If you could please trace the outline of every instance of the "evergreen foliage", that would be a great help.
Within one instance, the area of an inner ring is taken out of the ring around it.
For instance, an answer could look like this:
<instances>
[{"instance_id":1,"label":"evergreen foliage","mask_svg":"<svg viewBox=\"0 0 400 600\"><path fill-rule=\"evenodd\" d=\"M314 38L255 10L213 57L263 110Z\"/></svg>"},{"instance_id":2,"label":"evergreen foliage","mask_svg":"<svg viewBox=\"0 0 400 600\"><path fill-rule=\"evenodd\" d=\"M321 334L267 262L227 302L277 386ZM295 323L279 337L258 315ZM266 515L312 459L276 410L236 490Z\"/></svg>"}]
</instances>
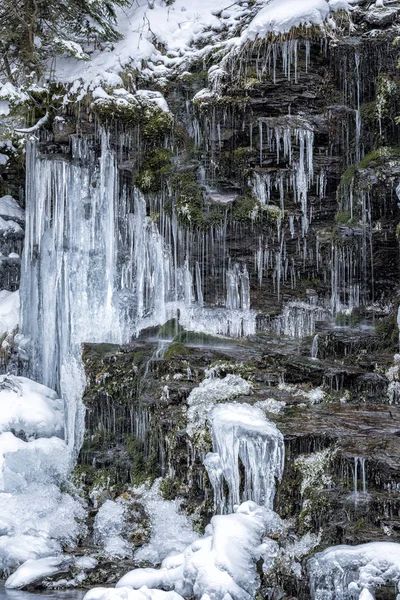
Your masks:
<instances>
[{"instance_id":1,"label":"evergreen foliage","mask_svg":"<svg viewBox=\"0 0 400 600\"><path fill-rule=\"evenodd\" d=\"M115 28L116 16L116 7L127 5L130 0L0 0L0 70L12 84L16 85L21 81L21 77L29 76L31 80L38 80L43 72L45 63L51 68L51 59L61 53L65 53L84 60L90 58L82 48L82 44L91 44L92 49L97 44L116 41L120 37Z\"/></svg>"}]
</instances>

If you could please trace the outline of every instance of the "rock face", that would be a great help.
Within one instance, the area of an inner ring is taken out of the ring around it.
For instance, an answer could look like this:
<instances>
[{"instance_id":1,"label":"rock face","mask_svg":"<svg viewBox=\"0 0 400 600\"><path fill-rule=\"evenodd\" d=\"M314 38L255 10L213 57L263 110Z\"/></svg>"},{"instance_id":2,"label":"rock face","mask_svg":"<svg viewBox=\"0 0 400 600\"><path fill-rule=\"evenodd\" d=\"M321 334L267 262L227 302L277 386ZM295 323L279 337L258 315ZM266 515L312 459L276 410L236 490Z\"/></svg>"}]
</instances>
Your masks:
<instances>
[{"instance_id":1,"label":"rock face","mask_svg":"<svg viewBox=\"0 0 400 600\"><path fill-rule=\"evenodd\" d=\"M194 283L193 300L199 309L196 318L181 314L168 330L145 331L140 339L127 346L86 345L83 353L88 380L86 395L86 437L78 462L91 486L98 468L110 474L114 495L143 476L163 476L165 497L181 496L187 509L205 525L213 513L212 490L203 466L204 455L213 448L207 430L196 440L187 428L188 395L214 369L218 377L237 372L253 383L250 396L235 398L262 407L284 435L286 456L283 478L277 489L274 507L283 518L291 519L297 534L319 533L319 550L334 544L352 544L381 540L400 541L400 491L398 479L400 452L399 370L392 356L398 348L399 247L398 242L400 168L397 130L393 118L400 112L394 40L397 9L369 10L357 7L351 37L344 32L332 41L299 33L299 41L259 41L226 67L214 88L196 95L190 113L185 112L184 101L205 86L204 74L193 69L166 88L166 99L180 127L195 137L195 149L186 138L171 138L177 156L166 164L155 149L145 151L142 165L135 164L126 148L120 176L142 187L148 210L168 238L187 241L186 247L177 240L176 251L184 256ZM235 341L180 330L198 329L223 304L230 310L255 310L257 334ZM309 598L305 574L290 575L276 567L275 584L286 597ZM271 594L271 579L264 579L264 593ZM278 67L269 68L272 51ZM117 122L107 121L112 132Z\"/></svg>"},{"instance_id":2,"label":"rock face","mask_svg":"<svg viewBox=\"0 0 400 600\"><path fill-rule=\"evenodd\" d=\"M400 363L392 357L398 349L400 182L400 149L395 117L400 113L400 88L397 69L397 8L367 10L360 5L352 13L353 22L342 12L335 36L301 28L280 39L270 38L247 45L240 54L219 65L218 77L209 76L197 64L162 89L171 112L121 111L98 105L88 107L89 119L69 113L62 135L55 124L38 144L41 160L68 162L75 169L105 160L97 137L105 139L117 191L111 235L115 234L116 288L113 298L125 322L134 323L123 344L84 344L83 357L87 378L85 394L86 429L75 475L91 503L93 521L100 499L112 500L149 477L164 477L161 488L166 499L179 497L202 529L214 512L212 488L203 462L213 443L206 422L195 431L188 428L188 397L206 378L236 375L251 383L246 397L240 391L231 399L257 405L284 435L285 465L282 480L277 489L273 508L290 523L294 535L318 535L319 551L330 545L385 540L400 542ZM261 589L265 596L309 598L305 570L293 572L278 564L274 576L265 574ZM11 256L4 271L8 290L18 284L18 269ZM22 236L17 228L4 241L6 252L20 252ZM83 213L87 222L93 222L93 204L88 196ZM113 563L98 575L108 582L113 581ZM139 534L132 544L144 543ZM35 261L41 249L33 248Z\"/></svg>"}]
</instances>

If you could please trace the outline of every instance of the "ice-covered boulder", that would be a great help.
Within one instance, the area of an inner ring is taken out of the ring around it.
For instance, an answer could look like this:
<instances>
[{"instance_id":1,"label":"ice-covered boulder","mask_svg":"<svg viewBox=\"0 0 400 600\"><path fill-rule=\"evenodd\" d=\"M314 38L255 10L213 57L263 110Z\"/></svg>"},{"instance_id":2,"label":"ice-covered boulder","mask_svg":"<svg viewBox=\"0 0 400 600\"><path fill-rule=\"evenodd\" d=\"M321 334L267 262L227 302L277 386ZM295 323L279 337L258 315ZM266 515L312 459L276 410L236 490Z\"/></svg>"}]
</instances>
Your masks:
<instances>
[{"instance_id":1,"label":"ice-covered boulder","mask_svg":"<svg viewBox=\"0 0 400 600\"><path fill-rule=\"evenodd\" d=\"M252 500L261 505L271 509L275 493L276 480L280 480L283 474L284 458L284 441L283 436L274 423L270 422L260 408L243 403L217 404L210 412L208 418L212 434L214 452L206 455L205 464L214 492L215 505L221 512L225 510L232 511L235 504L239 504L243 500ZM241 481L239 462L243 465L244 473L244 482ZM228 488L228 497L225 493L225 482Z\"/></svg>"},{"instance_id":2,"label":"ice-covered boulder","mask_svg":"<svg viewBox=\"0 0 400 600\"><path fill-rule=\"evenodd\" d=\"M356 546L341 545L330 547L311 558L308 563L308 568L312 600L343 600L349 598L361 600L369 600L374 597L374 590L385 584L400 584L400 544L388 542L372 542Z\"/></svg>"}]
</instances>

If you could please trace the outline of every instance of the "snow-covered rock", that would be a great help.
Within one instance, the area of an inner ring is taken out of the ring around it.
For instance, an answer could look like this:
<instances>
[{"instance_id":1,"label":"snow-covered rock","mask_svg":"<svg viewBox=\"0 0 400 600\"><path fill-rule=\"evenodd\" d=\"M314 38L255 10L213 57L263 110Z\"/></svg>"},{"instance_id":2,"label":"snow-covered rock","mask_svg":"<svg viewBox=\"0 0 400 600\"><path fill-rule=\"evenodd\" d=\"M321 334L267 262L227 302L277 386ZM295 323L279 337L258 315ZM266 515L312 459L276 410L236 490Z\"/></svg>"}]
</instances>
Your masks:
<instances>
[{"instance_id":1,"label":"snow-covered rock","mask_svg":"<svg viewBox=\"0 0 400 600\"><path fill-rule=\"evenodd\" d=\"M91 590L85 595L84 600L184 600L181 596L175 592L171 591L155 590L150 590L144 586L138 590L134 590L129 587L121 587L116 589L104 588L95 588Z\"/></svg>"},{"instance_id":2,"label":"snow-covered rock","mask_svg":"<svg viewBox=\"0 0 400 600\"><path fill-rule=\"evenodd\" d=\"M263 7L245 30L240 39L241 44L246 42L265 37L269 33L276 35L287 33L293 28L304 26L309 27L312 25L322 26L329 15L329 6L325 0L303 0L299 2L295 0L273 0Z\"/></svg>"},{"instance_id":3,"label":"snow-covered rock","mask_svg":"<svg viewBox=\"0 0 400 600\"><path fill-rule=\"evenodd\" d=\"M193 435L199 428L204 428L206 424L208 414L216 403L223 400L228 400L243 395L249 395L252 390L252 384L238 375L228 374L223 379L209 378L204 379L197 388L192 389L187 401L189 407L188 412L188 425L187 430L189 435Z\"/></svg>"}]
</instances>

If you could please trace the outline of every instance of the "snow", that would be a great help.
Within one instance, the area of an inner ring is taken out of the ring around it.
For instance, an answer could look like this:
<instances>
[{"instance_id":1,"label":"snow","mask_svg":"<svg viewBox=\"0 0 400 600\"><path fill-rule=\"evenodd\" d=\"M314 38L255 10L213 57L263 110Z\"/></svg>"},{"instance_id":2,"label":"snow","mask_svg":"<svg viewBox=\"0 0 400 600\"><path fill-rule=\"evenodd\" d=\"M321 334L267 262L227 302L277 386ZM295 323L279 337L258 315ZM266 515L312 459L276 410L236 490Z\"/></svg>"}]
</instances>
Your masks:
<instances>
[{"instance_id":1,"label":"snow","mask_svg":"<svg viewBox=\"0 0 400 600\"><path fill-rule=\"evenodd\" d=\"M317 554L309 560L308 567L313 600L333 600L346 597L347 590L351 590L351 597L367 600L374 596L370 593L384 584L397 584L400 580L400 544L385 542L372 542L356 546L348 546L344 545L331 547Z\"/></svg>"},{"instance_id":2,"label":"snow","mask_svg":"<svg viewBox=\"0 0 400 600\"><path fill-rule=\"evenodd\" d=\"M272 508L275 491L275 481L281 479L283 473L284 459L284 443L283 436L276 426L266 418L264 412L258 408L247 404L230 403L219 404L213 408L208 417L211 428L214 452L206 455L205 464L214 492L214 504L222 512L226 510L232 511L234 506L242 500L253 500L258 504ZM244 473L244 486L241 480L239 464L239 458L243 467ZM228 488L228 497L225 496L225 481ZM240 491L243 486L243 499Z\"/></svg>"},{"instance_id":3,"label":"snow","mask_svg":"<svg viewBox=\"0 0 400 600\"><path fill-rule=\"evenodd\" d=\"M22 431L28 436L35 435L42 437L63 436L64 422L63 402L54 391L27 378L8 375L0 375L0 433L11 430ZM0 298L0 311L2 303Z\"/></svg>"},{"instance_id":4,"label":"snow","mask_svg":"<svg viewBox=\"0 0 400 600\"><path fill-rule=\"evenodd\" d=\"M167 556L172 553L181 553L186 547L197 539L198 535L193 530L192 520L180 510L180 500L164 500L159 491L160 480L156 480L152 487L148 490L145 485L135 489L135 493L139 494L150 519L151 535L149 543L143 546L135 552L135 561L147 561L153 564L158 564Z\"/></svg>"},{"instance_id":5,"label":"snow","mask_svg":"<svg viewBox=\"0 0 400 600\"><path fill-rule=\"evenodd\" d=\"M262 537L269 523L274 517L274 513L250 501L237 506L233 514L214 516L206 529L204 536L191 544L180 554L172 554L163 561L159 570L149 568L130 571L116 585L117 590L126 590L130 588L142 591L144 585L150 589L150 594L154 593L151 588L172 589L183 597L208 598L215 600L223 600L228 593L233 600L248 600L254 595L259 584L259 578L257 574L256 563L264 549L261 545ZM128 596L107 595L109 590L98 588L86 594L85 600L105 600L117 598L132 598ZM152 600L158 600L154 595Z\"/></svg>"},{"instance_id":6,"label":"snow","mask_svg":"<svg viewBox=\"0 0 400 600\"><path fill-rule=\"evenodd\" d=\"M7 580L4 586L9 589L20 589L28 585L41 580L46 577L54 575L54 574L67 571L73 559L69 556L62 555L55 557L49 557L36 560L29 559L14 572Z\"/></svg>"},{"instance_id":7,"label":"snow","mask_svg":"<svg viewBox=\"0 0 400 600\"><path fill-rule=\"evenodd\" d=\"M295 0L272 0L259 12L242 35L240 39L241 44L250 41L254 41L257 37L262 38L271 33L278 35L289 32L292 28L296 28L302 26L310 27L312 25L322 26L329 15L329 7L326 0L303 0L299 2Z\"/></svg>"},{"instance_id":8,"label":"snow","mask_svg":"<svg viewBox=\"0 0 400 600\"><path fill-rule=\"evenodd\" d=\"M24 211L19 205L13 197L9 195L6 195L0 198L0 216L4 218L4 217L23 222L25 218Z\"/></svg>"}]
</instances>

